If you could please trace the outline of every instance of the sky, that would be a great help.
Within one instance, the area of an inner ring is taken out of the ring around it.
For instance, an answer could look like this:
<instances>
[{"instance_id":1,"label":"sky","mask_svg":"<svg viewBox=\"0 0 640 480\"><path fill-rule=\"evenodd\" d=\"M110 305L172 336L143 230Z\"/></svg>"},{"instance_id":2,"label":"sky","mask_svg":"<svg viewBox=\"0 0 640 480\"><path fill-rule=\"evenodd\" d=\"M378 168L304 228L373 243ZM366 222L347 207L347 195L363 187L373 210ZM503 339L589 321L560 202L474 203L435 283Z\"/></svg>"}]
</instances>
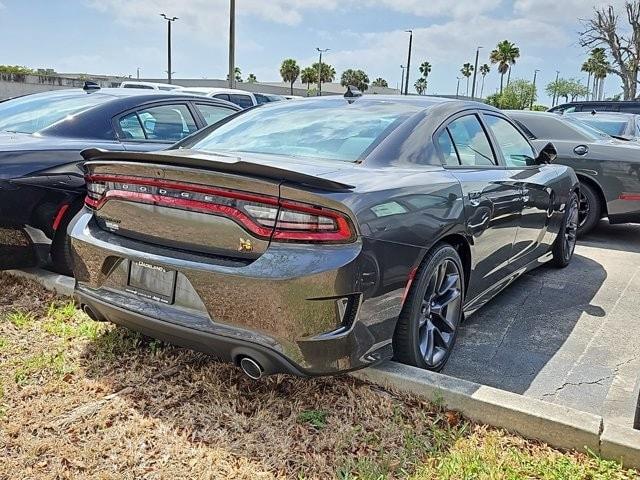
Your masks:
<instances>
[{"instance_id":1,"label":"sky","mask_svg":"<svg viewBox=\"0 0 640 480\"><path fill-rule=\"evenodd\" d=\"M624 0L338 0L237 0L236 61L244 76L253 72L260 81L279 81L279 65L284 58L295 58L303 68L318 60L316 47L329 48L323 59L334 66L338 74L348 68L362 68L372 79L383 77L393 87L400 83L401 65L407 65L408 28L414 31L410 85L419 77L418 65L427 59L432 65L427 94L454 94L462 63L474 61L476 48L481 45L480 64L488 62L489 53L500 40L508 39L520 47L521 55L512 71L512 78L532 79L534 70L538 68L539 103L551 103L543 90L559 71L563 77L587 78L579 71L587 53L578 44L578 34L582 27L578 19L590 17L594 8L610 4L620 7ZM138 67L143 78L160 78L166 76L166 25L159 13L180 17L173 25L173 78L225 78L228 64L228 18L229 0L0 0L0 29L3 35L0 64L15 64L38 68L53 68L59 72L135 76ZM485 95L496 91L501 80L494 65L486 78ZM620 90L619 78L609 77L605 84L606 95L612 95ZM464 78L460 85L461 95L467 90Z\"/></svg>"}]
</instances>

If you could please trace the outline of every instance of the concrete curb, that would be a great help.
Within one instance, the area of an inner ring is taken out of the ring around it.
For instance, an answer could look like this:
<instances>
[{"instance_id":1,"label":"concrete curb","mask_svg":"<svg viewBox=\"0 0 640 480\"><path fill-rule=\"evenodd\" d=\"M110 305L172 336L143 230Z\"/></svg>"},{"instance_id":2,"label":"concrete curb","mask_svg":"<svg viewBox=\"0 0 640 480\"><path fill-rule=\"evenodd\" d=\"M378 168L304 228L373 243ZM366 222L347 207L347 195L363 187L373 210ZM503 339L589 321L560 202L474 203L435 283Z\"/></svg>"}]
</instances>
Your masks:
<instances>
[{"instance_id":1,"label":"concrete curb","mask_svg":"<svg viewBox=\"0 0 640 480\"><path fill-rule=\"evenodd\" d=\"M7 273L15 276L29 279L37 282L47 289L55 292L60 295L69 296L73 295L75 280L71 277L60 275L46 270L33 268L35 269L15 270L9 270Z\"/></svg>"},{"instance_id":2,"label":"concrete curb","mask_svg":"<svg viewBox=\"0 0 640 480\"><path fill-rule=\"evenodd\" d=\"M601 416L588 413L448 376L388 361L382 365L351 373L357 378L385 387L420 396L430 401L436 401L453 410L460 412L469 419L517 433L525 437L541 441L558 448L582 451L587 448L605 458L622 461L625 467L640 468L640 431L606 423Z\"/></svg>"}]
</instances>

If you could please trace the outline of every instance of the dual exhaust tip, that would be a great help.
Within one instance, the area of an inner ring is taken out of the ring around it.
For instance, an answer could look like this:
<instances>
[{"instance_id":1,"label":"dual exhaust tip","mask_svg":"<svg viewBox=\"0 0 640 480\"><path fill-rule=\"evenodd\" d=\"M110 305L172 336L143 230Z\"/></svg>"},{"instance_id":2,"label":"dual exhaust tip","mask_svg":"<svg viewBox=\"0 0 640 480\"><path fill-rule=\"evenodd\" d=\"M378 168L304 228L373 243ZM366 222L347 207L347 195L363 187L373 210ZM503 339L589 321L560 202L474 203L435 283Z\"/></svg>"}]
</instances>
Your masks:
<instances>
[{"instance_id":1,"label":"dual exhaust tip","mask_svg":"<svg viewBox=\"0 0 640 480\"><path fill-rule=\"evenodd\" d=\"M239 362L239 366L245 375L254 380L258 380L264 376L264 370L258 362L247 356L243 356ZM88 305L82 303L81 307L82 311L91 319L95 321L106 321Z\"/></svg>"}]
</instances>

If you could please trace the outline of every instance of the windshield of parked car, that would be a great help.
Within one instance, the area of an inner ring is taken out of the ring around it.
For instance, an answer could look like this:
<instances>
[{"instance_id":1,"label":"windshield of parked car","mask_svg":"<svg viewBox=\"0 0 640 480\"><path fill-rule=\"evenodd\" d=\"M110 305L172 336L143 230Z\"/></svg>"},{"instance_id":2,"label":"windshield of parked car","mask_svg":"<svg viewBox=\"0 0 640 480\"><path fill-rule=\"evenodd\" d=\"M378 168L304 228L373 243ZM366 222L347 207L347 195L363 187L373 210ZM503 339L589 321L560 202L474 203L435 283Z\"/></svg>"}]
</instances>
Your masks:
<instances>
[{"instance_id":1,"label":"windshield of parked car","mask_svg":"<svg viewBox=\"0 0 640 480\"><path fill-rule=\"evenodd\" d=\"M113 97L96 93L77 93L65 95L53 95L47 93L24 96L0 103L0 131L5 131L31 134L45 129L60 121L107 101Z\"/></svg>"},{"instance_id":2,"label":"windshield of parked car","mask_svg":"<svg viewBox=\"0 0 640 480\"><path fill-rule=\"evenodd\" d=\"M281 155L293 157L314 158L352 162L360 160L369 149L380 141L395 127L415 112L420 111L420 107L404 103L385 101L349 102L341 100L306 100L295 102L274 102L249 111L236 117L213 131L189 148L214 152L240 152Z\"/></svg>"},{"instance_id":3,"label":"windshield of parked car","mask_svg":"<svg viewBox=\"0 0 640 480\"><path fill-rule=\"evenodd\" d=\"M588 125L593 127L612 136L619 136L624 134L626 130L627 124L627 120L620 120L606 119L595 117L590 118L581 118L580 120Z\"/></svg>"}]
</instances>

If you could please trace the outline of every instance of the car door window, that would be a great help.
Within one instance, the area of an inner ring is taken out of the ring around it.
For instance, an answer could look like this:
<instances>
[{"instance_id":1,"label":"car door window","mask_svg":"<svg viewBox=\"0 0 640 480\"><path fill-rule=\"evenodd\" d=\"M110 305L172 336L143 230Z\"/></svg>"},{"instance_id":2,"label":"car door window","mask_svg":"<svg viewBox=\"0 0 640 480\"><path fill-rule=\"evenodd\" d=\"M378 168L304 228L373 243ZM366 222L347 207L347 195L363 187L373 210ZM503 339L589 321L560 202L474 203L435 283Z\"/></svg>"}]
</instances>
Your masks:
<instances>
[{"instance_id":1,"label":"car door window","mask_svg":"<svg viewBox=\"0 0 640 480\"><path fill-rule=\"evenodd\" d=\"M447 126L458 154L462 166L496 166L495 158L486 134L476 115L467 115L453 121Z\"/></svg>"},{"instance_id":2,"label":"car door window","mask_svg":"<svg viewBox=\"0 0 640 480\"><path fill-rule=\"evenodd\" d=\"M195 105L197 109L203 117L207 125L211 125L236 112L229 108L217 106L216 105L200 104L199 103Z\"/></svg>"},{"instance_id":3,"label":"car door window","mask_svg":"<svg viewBox=\"0 0 640 480\"><path fill-rule=\"evenodd\" d=\"M174 142L184 138L198 130L196 123L191 113L186 105L179 104L177 105L164 105L141 110L137 112L138 116L147 139L157 141Z\"/></svg>"},{"instance_id":4,"label":"car door window","mask_svg":"<svg viewBox=\"0 0 640 480\"><path fill-rule=\"evenodd\" d=\"M223 94L219 94L213 95L213 98L221 99L224 100L229 101L229 95L225 93L221 93Z\"/></svg>"},{"instance_id":5,"label":"car door window","mask_svg":"<svg viewBox=\"0 0 640 480\"><path fill-rule=\"evenodd\" d=\"M449 131L446 128L437 136L436 141L437 147L441 154L444 165L455 166L460 165L460 161L452 141Z\"/></svg>"},{"instance_id":6,"label":"car door window","mask_svg":"<svg viewBox=\"0 0 640 480\"><path fill-rule=\"evenodd\" d=\"M229 99L231 102L236 104L242 108L248 108L252 106L253 106L253 102L250 96L246 95L236 94L230 94Z\"/></svg>"},{"instance_id":7,"label":"car door window","mask_svg":"<svg viewBox=\"0 0 640 480\"><path fill-rule=\"evenodd\" d=\"M271 100L266 96L261 94L255 93L254 92L254 96L258 105L260 105L271 102Z\"/></svg>"},{"instance_id":8,"label":"car door window","mask_svg":"<svg viewBox=\"0 0 640 480\"><path fill-rule=\"evenodd\" d=\"M127 115L120 118L119 123L120 129L123 135L123 140L145 140L146 138L142 125L138 116L136 112Z\"/></svg>"},{"instance_id":9,"label":"car door window","mask_svg":"<svg viewBox=\"0 0 640 480\"><path fill-rule=\"evenodd\" d=\"M493 133L504 158L507 167L513 167L520 168L528 165L532 165L533 161L536 156L535 152L529 143L521 133L508 121L500 117L485 114L484 117L487 124Z\"/></svg>"}]
</instances>

